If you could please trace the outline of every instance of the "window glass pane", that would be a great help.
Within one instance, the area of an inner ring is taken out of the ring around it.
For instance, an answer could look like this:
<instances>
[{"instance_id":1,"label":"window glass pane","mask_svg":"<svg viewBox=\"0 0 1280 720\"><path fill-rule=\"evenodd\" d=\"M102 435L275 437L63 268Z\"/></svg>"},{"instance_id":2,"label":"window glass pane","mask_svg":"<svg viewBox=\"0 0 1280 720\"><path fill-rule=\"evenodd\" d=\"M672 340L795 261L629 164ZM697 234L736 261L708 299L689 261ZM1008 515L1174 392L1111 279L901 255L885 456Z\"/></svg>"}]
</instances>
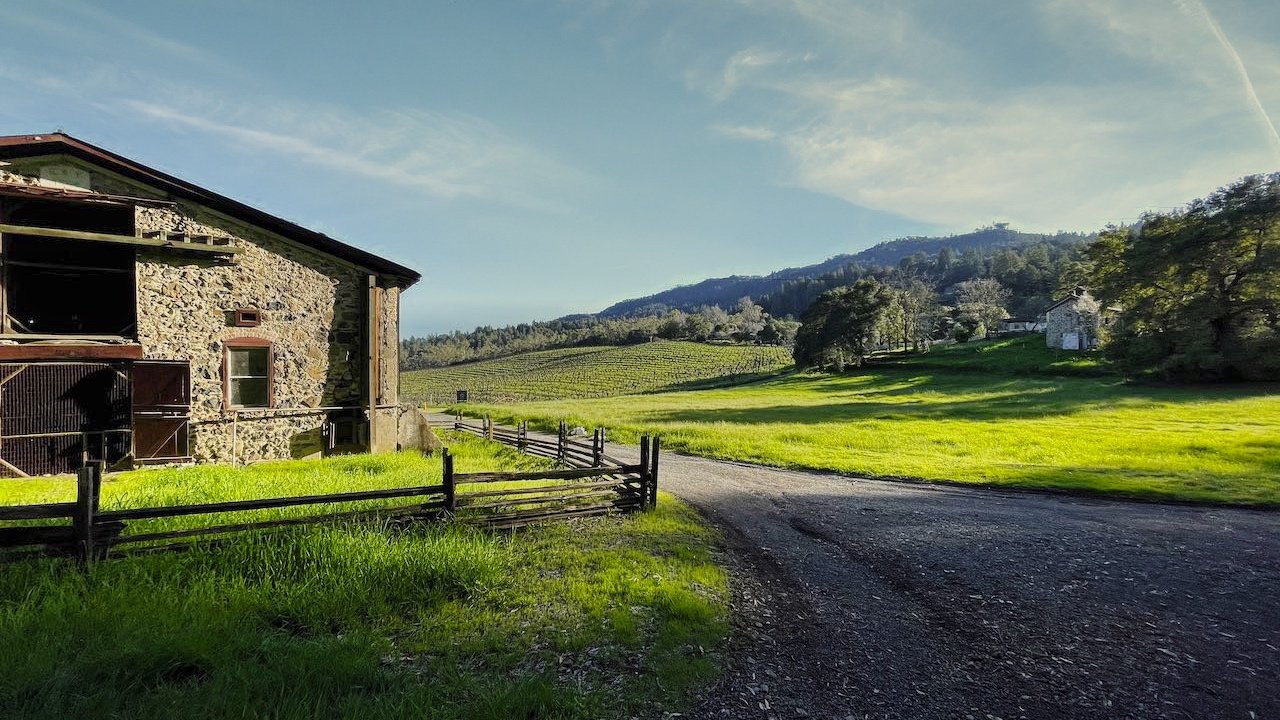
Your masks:
<instances>
[{"instance_id":1,"label":"window glass pane","mask_svg":"<svg viewBox=\"0 0 1280 720\"><path fill-rule=\"evenodd\" d=\"M266 378L246 378L244 379L231 379L230 384L230 401L232 405L246 407L268 407L268 387Z\"/></svg>"},{"instance_id":2,"label":"window glass pane","mask_svg":"<svg viewBox=\"0 0 1280 720\"><path fill-rule=\"evenodd\" d=\"M268 348L234 348L229 350L229 368L231 377L244 376L252 376L265 378L267 374Z\"/></svg>"}]
</instances>

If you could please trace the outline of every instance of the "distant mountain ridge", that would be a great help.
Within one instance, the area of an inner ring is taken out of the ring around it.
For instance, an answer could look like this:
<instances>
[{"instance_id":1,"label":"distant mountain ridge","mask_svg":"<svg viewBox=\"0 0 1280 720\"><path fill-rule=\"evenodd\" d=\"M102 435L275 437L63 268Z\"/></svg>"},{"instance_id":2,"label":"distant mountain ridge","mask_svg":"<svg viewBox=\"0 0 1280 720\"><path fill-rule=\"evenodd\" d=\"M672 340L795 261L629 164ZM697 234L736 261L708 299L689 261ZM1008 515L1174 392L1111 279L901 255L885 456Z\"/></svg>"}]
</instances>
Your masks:
<instances>
[{"instance_id":1,"label":"distant mountain ridge","mask_svg":"<svg viewBox=\"0 0 1280 720\"><path fill-rule=\"evenodd\" d=\"M942 237L908 237L882 242L856 253L837 255L819 263L795 268L787 268L762 276L733 276L707 279L690 285L678 286L649 296L621 301L598 313L600 318L615 318L653 315L676 309L688 312L705 305L716 305L729 310L741 297L748 296L757 299L779 291L789 281L815 278L851 265L860 265L868 268L880 266L895 266L903 259L919 253L933 256L946 247L957 253L995 247L1017 247L1045 241L1054 241L1073 244L1087 242L1093 234L1062 232L1052 234L1028 233L1009 229L1004 223L967 233Z\"/></svg>"}]
</instances>

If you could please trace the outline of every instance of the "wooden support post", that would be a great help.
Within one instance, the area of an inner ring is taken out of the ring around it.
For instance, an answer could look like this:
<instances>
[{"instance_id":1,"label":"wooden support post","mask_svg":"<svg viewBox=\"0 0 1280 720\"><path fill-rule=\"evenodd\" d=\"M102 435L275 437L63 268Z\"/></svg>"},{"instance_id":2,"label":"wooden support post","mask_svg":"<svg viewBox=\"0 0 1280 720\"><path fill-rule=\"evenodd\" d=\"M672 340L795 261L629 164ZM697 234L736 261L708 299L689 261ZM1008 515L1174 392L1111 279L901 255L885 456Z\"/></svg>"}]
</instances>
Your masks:
<instances>
[{"instance_id":1,"label":"wooden support post","mask_svg":"<svg viewBox=\"0 0 1280 720\"><path fill-rule=\"evenodd\" d=\"M523 421L517 425L517 449L523 453L527 448L527 436L528 430L527 421Z\"/></svg>"},{"instance_id":2,"label":"wooden support post","mask_svg":"<svg viewBox=\"0 0 1280 720\"><path fill-rule=\"evenodd\" d=\"M649 491L649 504L651 508L656 508L657 500L658 479L660 447L660 436L655 435L652 439L651 450L651 465L649 475L650 482Z\"/></svg>"},{"instance_id":3,"label":"wooden support post","mask_svg":"<svg viewBox=\"0 0 1280 720\"><path fill-rule=\"evenodd\" d=\"M72 530L75 554L80 567L85 568L95 559L96 551L94 536L94 516L97 509L101 475L98 466L91 464L81 467L77 472L77 494L75 504L75 513L72 519Z\"/></svg>"},{"instance_id":4,"label":"wooden support post","mask_svg":"<svg viewBox=\"0 0 1280 720\"><path fill-rule=\"evenodd\" d=\"M446 447L442 452L443 469L444 501L446 511L452 515L456 509L456 485L454 475L454 466L453 457Z\"/></svg>"},{"instance_id":5,"label":"wooden support post","mask_svg":"<svg viewBox=\"0 0 1280 720\"><path fill-rule=\"evenodd\" d=\"M597 427L593 432L592 454L593 462L593 466L598 467L602 465L603 461L603 434L601 428Z\"/></svg>"},{"instance_id":6,"label":"wooden support post","mask_svg":"<svg viewBox=\"0 0 1280 720\"><path fill-rule=\"evenodd\" d=\"M564 463L566 458L567 434L567 429L566 422L562 420L559 423L557 437L557 462Z\"/></svg>"},{"instance_id":7,"label":"wooden support post","mask_svg":"<svg viewBox=\"0 0 1280 720\"><path fill-rule=\"evenodd\" d=\"M483 421L484 429L485 439L489 440L493 440L494 436L493 431L493 423L491 417L486 414Z\"/></svg>"},{"instance_id":8,"label":"wooden support post","mask_svg":"<svg viewBox=\"0 0 1280 720\"><path fill-rule=\"evenodd\" d=\"M367 296L365 305L366 315L366 335L365 372L366 394L365 403L367 407L369 426L368 434L369 452L374 452L377 447L377 406L380 393L379 350L379 292L376 275L367 275Z\"/></svg>"},{"instance_id":9,"label":"wooden support post","mask_svg":"<svg viewBox=\"0 0 1280 720\"><path fill-rule=\"evenodd\" d=\"M641 509L647 507L649 491L651 465L650 458L650 436L646 434L641 436L640 445L641 487L640 486L641 500Z\"/></svg>"}]
</instances>

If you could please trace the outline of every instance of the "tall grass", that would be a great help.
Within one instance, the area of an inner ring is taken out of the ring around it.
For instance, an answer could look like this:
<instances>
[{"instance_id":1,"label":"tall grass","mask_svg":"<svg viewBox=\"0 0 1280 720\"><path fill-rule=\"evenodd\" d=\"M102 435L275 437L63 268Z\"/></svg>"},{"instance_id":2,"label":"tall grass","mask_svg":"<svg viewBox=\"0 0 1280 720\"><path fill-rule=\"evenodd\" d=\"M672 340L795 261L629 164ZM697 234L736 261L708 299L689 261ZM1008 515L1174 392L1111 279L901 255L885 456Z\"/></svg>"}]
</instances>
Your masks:
<instances>
[{"instance_id":1,"label":"tall grass","mask_svg":"<svg viewBox=\"0 0 1280 720\"><path fill-rule=\"evenodd\" d=\"M237 537L217 545L196 543L190 551L110 559L81 574L67 560L47 559L0 564L0 705L6 717L212 718L217 717L527 718L616 716L654 707L672 707L716 671L710 655L725 635L725 576L712 560L713 536L689 509L665 495L655 511L635 516L546 525L521 533L492 534L449 524L397 528L353 523ZM154 471L124 475L103 499L116 507L249 496L418 484L431 463L400 455L258 466ZM456 438L451 445L466 470L514 469L526 461L493 444ZM64 493L51 480L33 492Z\"/></svg>"}]
</instances>

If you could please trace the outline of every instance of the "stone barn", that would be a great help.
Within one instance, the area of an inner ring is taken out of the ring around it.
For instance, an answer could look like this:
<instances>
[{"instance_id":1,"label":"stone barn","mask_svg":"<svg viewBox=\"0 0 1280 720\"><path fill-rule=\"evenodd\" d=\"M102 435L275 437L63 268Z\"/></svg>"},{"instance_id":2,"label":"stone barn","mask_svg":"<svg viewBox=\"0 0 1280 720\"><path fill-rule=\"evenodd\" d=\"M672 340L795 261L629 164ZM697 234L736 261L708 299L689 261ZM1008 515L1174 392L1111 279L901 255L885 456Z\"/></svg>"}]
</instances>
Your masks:
<instances>
[{"instance_id":1,"label":"stone barn","mask_svg":"<svg viewBox=\"0 0 1280 720\"><path fill-rule=\"evenodd\" d=\"M70 472L88 461L114 467L198 461L246 462L365 450L392 450L417 438L422 428L418 411L400 406L398 397L399 301L402 292L421 278L414 270L61 133L0 137L0 477Z\"/></svg>"},{"instance_id":2,"label":"stone barn","mask_svg":"<svg viewBox=\"0 0 1280 720\"><path fill-rule=\"evenodd\" d=\"M1090 295L1084 287L1078 286L1067 296L1051 305L1045 312L1046 345L1053 349L1083 350L1092 349L1097 346L1099 339L1099 331L1107 321L1108 310L1101 307L1097 300Z\"/></svg>"}]
</instances>

